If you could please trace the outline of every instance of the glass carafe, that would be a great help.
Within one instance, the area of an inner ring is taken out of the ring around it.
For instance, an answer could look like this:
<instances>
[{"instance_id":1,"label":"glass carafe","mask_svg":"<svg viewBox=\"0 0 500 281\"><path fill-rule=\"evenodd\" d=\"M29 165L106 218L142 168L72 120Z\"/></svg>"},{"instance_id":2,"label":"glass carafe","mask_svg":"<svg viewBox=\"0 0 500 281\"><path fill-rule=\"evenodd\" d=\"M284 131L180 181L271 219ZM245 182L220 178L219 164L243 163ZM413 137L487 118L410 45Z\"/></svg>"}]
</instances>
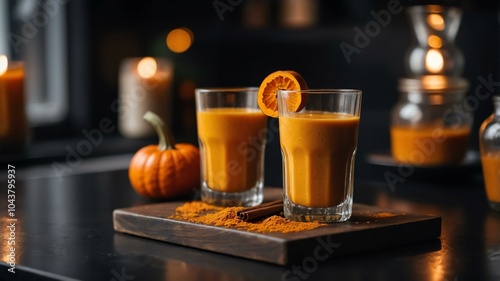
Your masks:
<instances>
[{"instance_id":1,"label":"glass carafe","mask_svg":"<svg viewBox=\"0 0 500 281\"><path fill-rule=\"evenodd\" d=\"M414 31L415 39L415 43L407 53L406 64L407 75L432 75L437 74L449 76L459 76L462 72L464 65L464 57L461 51L454 43L460 23L462 14L462 10L457 7L448 7L436 5L409 6L406 10L409 16Z\"/></svg>"},{"instance_id":2,"label":"glass carafe","mask_svg":"<svg viewBox=\"0 0 500 281\"><path fill-rule=\"evenodd\" d=\"M495 210L500 211L500 96L493 96L494 112L482 124L480 128L480 147L481 157L486 193L490 207Z\"/></svg>"}]
</instances>

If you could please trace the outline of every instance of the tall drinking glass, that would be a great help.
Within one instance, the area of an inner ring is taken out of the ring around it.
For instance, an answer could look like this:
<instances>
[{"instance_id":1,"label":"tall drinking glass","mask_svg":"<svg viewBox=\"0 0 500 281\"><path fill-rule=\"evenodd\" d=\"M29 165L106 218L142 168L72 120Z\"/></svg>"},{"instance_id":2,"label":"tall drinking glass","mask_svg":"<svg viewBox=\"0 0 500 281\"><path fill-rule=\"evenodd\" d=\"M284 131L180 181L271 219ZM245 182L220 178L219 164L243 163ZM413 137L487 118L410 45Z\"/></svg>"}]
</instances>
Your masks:
<instances>
[{"instance_id":1,"label":"tall drinking glass","mask_svg":"<svg viewBox=\"0 0 500 281\"><path fill-rule=\"evenodd\" d=\"M291 220L300 221L338 222L348 220L352 213L354 170L354 163L357 146L361 101L361 91L346 89L324 89L326 90L278 91L278 98L280 143L283 162L284 200L284 215ZM302 96L304 106L299 112L294 112L298 95Z\"/></svg>"},{"instance_id":2,"label":"tall drinking glass","mask_svg":"<svg viewBox=\"0 0 500 281\"><path fill-rule=\"evenodd\" d=\"M253 206L261 203L263 199L264 161L264 153L266 141L267 118L260 110L257 103L257 88L220 88L218 89L196 89L195 93L198 135L201 157L201 193L202 201L212 204L223 206Z\"/></svg>"}]
</instances>

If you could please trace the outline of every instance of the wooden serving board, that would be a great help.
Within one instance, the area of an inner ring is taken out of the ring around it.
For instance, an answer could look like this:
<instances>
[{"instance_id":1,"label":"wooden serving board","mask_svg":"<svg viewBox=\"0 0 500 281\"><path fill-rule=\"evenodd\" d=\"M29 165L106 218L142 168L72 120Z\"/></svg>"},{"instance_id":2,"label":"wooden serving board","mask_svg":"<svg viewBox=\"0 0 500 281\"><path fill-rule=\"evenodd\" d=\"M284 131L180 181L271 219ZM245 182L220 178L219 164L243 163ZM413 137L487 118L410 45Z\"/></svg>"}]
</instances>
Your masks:
<instances>
[{"instance_id":1,"label":"wooden serving board","mask_svg":"<svg viewBox=\"0 0 500 281\"><path fill-rule=\"evenodd\" d=\"M257 233L234 229L210 226L188 222L168 219L183 202L168 202L139 206L114 210L113 215L114 229L119 232L220 253L261 261L284 265L303 260L308 257L313 257L319 260L328 257L334 257L361 252L377 250L425 241L435 240L441 235L441 217L430 215L412 214L360 204L354 204L352 217L347 222L330 224L312 230L290 233ZM265 201L270 201L281 197L281 189L273 188L266 188L264 193Z\"/></svg>"}]
</instances>

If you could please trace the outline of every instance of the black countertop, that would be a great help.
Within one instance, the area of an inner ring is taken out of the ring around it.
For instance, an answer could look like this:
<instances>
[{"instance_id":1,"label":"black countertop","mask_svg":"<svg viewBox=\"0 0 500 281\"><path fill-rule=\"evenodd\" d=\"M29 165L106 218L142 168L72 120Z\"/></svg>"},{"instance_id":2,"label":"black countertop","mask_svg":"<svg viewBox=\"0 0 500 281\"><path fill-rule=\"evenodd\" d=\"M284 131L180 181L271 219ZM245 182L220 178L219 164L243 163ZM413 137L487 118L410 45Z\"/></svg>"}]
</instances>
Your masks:
<instances>
[{"instance_id":1,"label":"black countertop","mask_svg":"<svg viewBox=\"0 0 500 281\"><path fill-rule=\"evenodd\" d=\"M488 209L484 189L479 175L471 170L469 180L450 171L447 183L419 179L417 173L389 188L383 173L391 172L390 167L380 167L366 164L361 157L358 161L354 195L355 202L375 205L408 212L442 215L442 235L438 240L396 248L331 259L319 263L317 269L293 273L298 265L278 266L199 250L118 233L113 230L112 213L114 209L144 204L155 203L136 194L129 184L126 169L128 156L113 160L118 163L117 168L98 172L69 173L61 177L50 175L50 164L33 172L32 168L16 167L15 206L15 274L8 272L9 248L10 223L8 213L7 188L2 188L0 204L3 240L1 247L0 280L50 280L54 279L99 280L329 280L333 278L340 280L500 280L500 214ZM7 167L3 167L2 182L7 182ZM460 181L453 180L455 176L460 176ZM97 160L88 166L93 166L101 160Z\"/></svg>"}]
</instances>

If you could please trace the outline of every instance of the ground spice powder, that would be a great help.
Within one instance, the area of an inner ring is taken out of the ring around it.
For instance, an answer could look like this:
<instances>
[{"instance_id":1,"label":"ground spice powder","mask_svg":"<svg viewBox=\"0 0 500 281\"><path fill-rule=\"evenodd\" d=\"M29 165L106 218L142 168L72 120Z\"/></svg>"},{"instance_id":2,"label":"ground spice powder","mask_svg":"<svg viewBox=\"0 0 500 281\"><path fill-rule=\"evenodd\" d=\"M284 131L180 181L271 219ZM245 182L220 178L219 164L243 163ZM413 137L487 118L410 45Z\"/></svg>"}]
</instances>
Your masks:
<instances>
[{"instance_id":1,"label":"ground spice powder","mask_svg":"<svg viewBox=\"0 0 500 281\"><path fill-rule=\"evenodd\" d=\"M397 215L397 214L392 213L388 212L382 212L374 214L373 213L373 217L378 218L384 218L393 217Z\"/></svg>"},{"instance_id":2,"label":"ground spice powder","mask_svg":"<svg viewBox=\"0 0 500 281\"><path fill-rule=\"evenodd\" d=\"M243 207L230 207L224 208L215 206L198 201L191 202L187 202L176 208L175 214L171 215L170 218L178 220L188 221L202 224L230 228L240 229L249 231L262 233L273 232L289 233L290 232L298 232L313 229L323 225L317 222L299 222L291 221L281 216L274 215L259 221L253 222L246 222L242 220L237 216L237 212L243 209Z\"/></svg>"}]
</instances>

